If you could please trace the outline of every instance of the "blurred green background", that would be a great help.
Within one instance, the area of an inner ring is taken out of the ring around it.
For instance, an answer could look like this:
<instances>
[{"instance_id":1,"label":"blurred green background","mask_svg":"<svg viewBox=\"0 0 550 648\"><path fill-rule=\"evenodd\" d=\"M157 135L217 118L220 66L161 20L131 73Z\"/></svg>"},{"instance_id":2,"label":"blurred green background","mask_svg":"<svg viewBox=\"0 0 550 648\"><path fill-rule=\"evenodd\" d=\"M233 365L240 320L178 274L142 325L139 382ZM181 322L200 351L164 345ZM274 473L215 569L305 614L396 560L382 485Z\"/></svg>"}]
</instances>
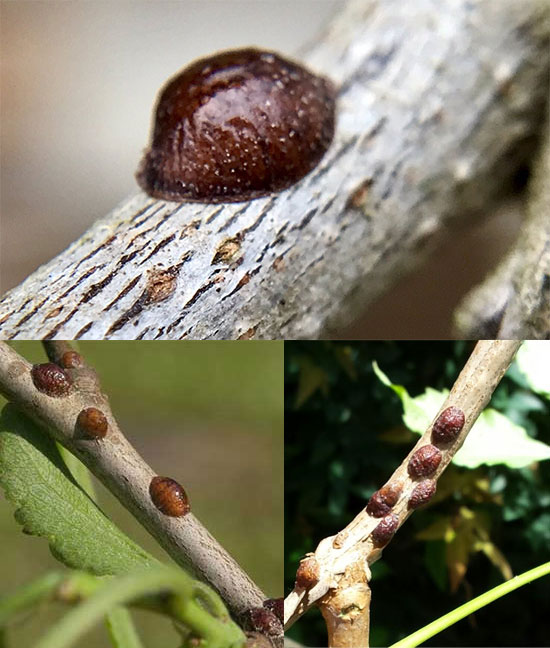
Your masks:
<instances>
[{"instance_id":1,"label":"blurred green background","mask_svg":"<svg viewBox=\"0 0 550 648\"><path fill-rule=\"evenodd\" d=\"M370 494L383 485L418 439L402 424L402 407L398 397L378 380L371 369L374 359L393 382L402 385L415 397L430 386L436 389L450 388L474 347L474 342L285 342L285 595L292 589L298 562L306 552L314 551L319 541L343 528L365 505ZM429 507L416 511L400 530L373 567L371 615L371 646L387 646L503 581L507 567L516 575L550 560L550 460L521 469L511 469L502 464L467 470L451 464L439 481L437 496ZM426 642L427 646L549 646L548 610L550 578L543 578L502 598ZM550 445L550 401L534 393L514 364L493 393L491 406L525 428L530 436ZM289 630L289 635L309 646L326 646L326 629L319 611L313 608ZM418 538L427 528L448 528L449 520L456 533L455 549L448 552L444 540ZM477 523L476 528L465 523L464 511Z\"/></svg>"},{"instance_id":2,"label":"blurred green background","mask_svg":"<svg viewBox=\"0 0 550 648\"><path fill-rule=\"evenodd\" d=\"M81 342L77 348L96 370L122 430L146 461L160 474L170 476L184 484L192 502L193 512L240 564L268 596L282 596L283 547L283 342ZM0 489L0 595L10 592L48 570L64 568L50 555L45 539L24 536L13 518L13 506L6 502ZM152 538L103 487L98 486L99 505L128 535L161 560L171 561ZM30 646L47 626L65 610L62 605L50 605L20 620L8 630L8 646L18 648ZM134 614L146 645L157 648L177 645L177 635L169 622L153 614L141 612ZM39 342L15 342L11 345L30 362L45 362L47 358ZM106 632L99 626L78 643L80 648L98 648L108 645Z\"/></svg>"}]
</instances>

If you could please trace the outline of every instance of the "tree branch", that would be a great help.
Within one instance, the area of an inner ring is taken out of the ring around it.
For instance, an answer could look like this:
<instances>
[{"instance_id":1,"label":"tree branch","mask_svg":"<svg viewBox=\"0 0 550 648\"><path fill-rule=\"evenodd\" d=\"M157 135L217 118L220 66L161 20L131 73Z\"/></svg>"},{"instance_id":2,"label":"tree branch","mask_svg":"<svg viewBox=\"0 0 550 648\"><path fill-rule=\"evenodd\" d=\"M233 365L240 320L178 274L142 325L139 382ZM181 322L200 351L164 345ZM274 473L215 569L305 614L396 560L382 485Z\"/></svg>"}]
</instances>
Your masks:
<instances>
[{"instance_id":1,"label":"tree branch","mask_svg":"<svg viewBox=\"0 0 550 648\"><path fill-rule=\"evenodd\" d=\"M459 334L465 337L498 337L504 339L550 339L550 118L550 114L547 119L541 150L533 168L533 176L530 184L526 218L521 235L511 251L484 283L472 291L458 308L456 315L456 324Z\"/></svg>"},{"instance_id":2,"label":"tree branch","mask_svg":"<svg viewBox=\"0 0 550 648\"><path fill-rule=\"evenodd\" d=\"M326 620L333 646L368 646L368 637L370 592L366 592L365 584L370 578L369 566L379 558L388 541L381 541L379 526L387 517L374 517L364 509L337 535L323 539L313 554L302 561L298 570L295 587L285 600L285 631L313 605L319 605ZM521 343L517 341L479 341L435 419L449 407L459 408L464 415L464 424L453 441L437 445L440 452L440 462L430 475L430 481L435 483L460 447L480 413L485 408ZM412 512L409 503L416 487L421 483L410 471L409 462L418 450L434 444L432 423L387 482L388 486L398 492L397 498L390 508L394 523L388 538L402 525Z\"/></svg>"},{"instance_id":3,"label":"tree branch","mask_svg":"<svg viewBox=\"0 0 550 648\"><path fill-rule=\"evenodd\" d=\"M107 398L101 391L97 375L78 355L66 370L73 379L73 387L66 397L54 398L37 390L31 377L31 365L5 343L0 343L0 392L19 407L23 412L47 430L49 434L80 459L92 472L142 524L177 563L192 571L218 591L233 613L239 618L250 609L261 607L266 597L236 562L208 532L191 512L182 517L170 517L161 513L151 500L148 486L155 474L122 433L111 411ZM100 409L108 420L108 434L100 440L88 438L77 431L76 420L82 410L92 406ZM59 364L64 353L71 350L67 342L48 343L47 349L50 359Z\"/></svg>"},{"instance_id":4,"label":"tree branch","mask_svg":"<svg viewBox=\"0 0 550 648\"><path fill-rule=\"evenodd\" d=\"M457 227L466 210L488 204L530 153L547 97L549 58L547 22L548 6L544 0L499 0L415 0L414 9L399 0L353 0L303 56L307 64L332 78L339 86L336 137L323 161L309 176L289 190L247 203L215 205L156 201L138 192L95 225L56 259L42 267L0 301L0 336L7 338L139 338L316 338L343 324L410 269L419 264L448 228Z\"/></svg>"}]
</instances>

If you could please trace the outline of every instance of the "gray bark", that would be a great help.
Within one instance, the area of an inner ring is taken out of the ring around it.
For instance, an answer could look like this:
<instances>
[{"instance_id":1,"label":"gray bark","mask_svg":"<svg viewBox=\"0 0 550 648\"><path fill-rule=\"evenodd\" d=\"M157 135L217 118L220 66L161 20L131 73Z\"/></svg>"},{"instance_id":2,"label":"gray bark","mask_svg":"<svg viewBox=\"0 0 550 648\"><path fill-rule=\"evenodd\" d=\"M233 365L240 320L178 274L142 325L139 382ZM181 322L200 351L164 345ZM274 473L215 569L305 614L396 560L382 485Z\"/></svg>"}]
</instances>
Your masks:
<instances>
[{"instance_id":1,"label":"gray bark","mask_svg":"<svg viewBox=\"0 0 550 648\"><path fill-rule=\"evenodd\" d=\"M394 0L354 0L307 51L304 61L339 84L337 128L334 142L319 166L299 184L277 195L244 203L216 205L156 201L139 192L116 208L55 259L40 268L0 301L0 338L248 339L253 338L316 338L329 334L423 259L446 229L457 228L468 209L486 207L530 152L548 93L548 3L544 0L415 0L414 4Z\"/></svg>"}]
</instances>

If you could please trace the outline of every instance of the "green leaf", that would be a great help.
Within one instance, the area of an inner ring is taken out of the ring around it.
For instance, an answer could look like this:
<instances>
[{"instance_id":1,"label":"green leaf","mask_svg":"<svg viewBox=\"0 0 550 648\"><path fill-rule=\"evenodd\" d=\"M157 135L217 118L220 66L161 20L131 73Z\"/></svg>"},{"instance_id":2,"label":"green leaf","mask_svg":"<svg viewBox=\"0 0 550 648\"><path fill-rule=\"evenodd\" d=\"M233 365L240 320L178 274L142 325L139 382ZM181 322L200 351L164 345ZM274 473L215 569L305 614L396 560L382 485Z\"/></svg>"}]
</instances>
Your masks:
<instances>
[{"instance_id":1,"label":"green leaf","mask_svg":"<svg viewBox=\"0 0 550 648\"><path fill-rule=\"evenodd\" d=\"M16 505L15 518L23 527L24 533L47 538L52 554L66 565L98 575L120 574L157 563L155 559L132 541L114 525L76 483L64 463L55 444L48 435L11 405L5 405L0 418L0 483L4 488L7 499Z\"/></svg>"},{"instance_id":2,"label":"green leaf","mask_svg":"<svg viewBox=\"0 0 550 648\"><path fill-rule=\"evenodd\" d=\"M457 465L473 468L483 464L493 465L504 464L512 468L519 468L550 458L550 446L530 437L525 429L494 409L487 408L477 419L463 445L453 458L453 462ZM373 370L382 383L394 391L399 397L403 406L403 422L413 432L421 434L429 427L448 395L448 390L438 391L429 387L419 396L411 398L403 386L393 384L374 362Z\"/></svg>"},{"instance_id":3,"label":"green leaf","mask_svg":"<svg viewBox=\"0 0 550 648\"><path fill-rule=\"evenodd\" d=\"M550 367L550 346L547 341L525 341L521 346L516 356L516 362L521 372L525 376L530 387L536 392L542 394L548 399L550 399L550 373L547 368Z\"/></svg>"},{"instance_id":4,"label":"green leaf","mask_svg":"<svg viewBox=\"0 0 550 648\"><path fill-rule=\"evenodd\" d=\"M520 468L528 465L536 461L542 461L550 458L550 446L530 437L524 428L516 424L500 413L492 409L486 409L477 420L463 445L453 459L456 464L471 468L484 464L493 465L502 463L511 468Z\"/></svg>"},{"instance_id":5,"label":"green leaf","mask_svg":"<svg viewBox=\"0 0 550 648\"><path fill-rule=\"evenodd\" d=\"M120 606L116 606L112 611L108 613L106 620L107 629L112 643L115 648L143 648L143 645L138 635L130 613L126 607Z\"/></svg>"}]
</instances>

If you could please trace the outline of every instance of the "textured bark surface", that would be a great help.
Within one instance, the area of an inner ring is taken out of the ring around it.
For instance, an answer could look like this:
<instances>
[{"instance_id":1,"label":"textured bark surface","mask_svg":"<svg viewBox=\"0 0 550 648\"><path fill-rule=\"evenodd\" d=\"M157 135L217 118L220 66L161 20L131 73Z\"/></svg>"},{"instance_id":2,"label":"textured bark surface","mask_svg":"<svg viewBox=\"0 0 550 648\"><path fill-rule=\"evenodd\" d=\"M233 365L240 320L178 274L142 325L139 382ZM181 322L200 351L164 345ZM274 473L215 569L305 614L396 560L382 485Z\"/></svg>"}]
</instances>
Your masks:
<instances>
[{"instance_id":1,"label":"textured bark surface","mask_svg":"<svg viewBox=\"0 0 550 648\"><path fill-rule=\"evenodd\" d=\"M183 204L155 201L140 192L115 209L58 257L42 267L0 301L0 338L172 338L316 338L330 333L424 258L442 231L459 225L459 215L489 202L531 150L528 145L539 130L548 85L548 3L543 0L415 0L414 4L391 0L355 0L342 13L303 57L308 65L332 78L339 87L336 137L326 156L313 172L289 191L246 203L217 205Z\"/></svg>"},{"instance_id":2,"label":"textured bark surface","mask_svg":"<svg viewBox=\"0 0 550 648\"><path fill-rule=\"evenodd\" d=\"M514 247L488 279L468 295L456 313L456 324L459 336L472 337L498 337L504 339L550 339L550 119L549 115L539 157L534 166L527 207L527 217L520 237Z\"/></svg>"}]
</instances>

